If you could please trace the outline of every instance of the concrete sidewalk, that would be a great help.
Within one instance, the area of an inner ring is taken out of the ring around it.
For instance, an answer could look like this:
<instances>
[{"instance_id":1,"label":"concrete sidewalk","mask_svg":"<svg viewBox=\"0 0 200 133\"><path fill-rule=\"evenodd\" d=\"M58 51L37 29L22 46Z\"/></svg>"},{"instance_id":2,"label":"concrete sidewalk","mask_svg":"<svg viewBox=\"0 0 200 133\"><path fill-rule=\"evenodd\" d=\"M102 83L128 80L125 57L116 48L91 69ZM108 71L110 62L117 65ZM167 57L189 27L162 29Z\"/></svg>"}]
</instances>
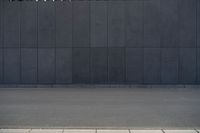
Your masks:
<instances>
[{"instance_id":1,"label":"concrete sidewalk","mask_svg":"<svg viewBox=\"0 0 200 133\"><path fill-rule=\"evenodd\" d=\"M126 129L121 130L107 129L0 129L0 133L199 133L200 130L193 129L189 130L138 130L128 129L124 130Z\"/></svg>"},{"instance_id":2,"label":"concrete sidewalk","mask_svg":"<svg viewBox=\"0 0 200 133\"><path fill-rule=\"evenodd\" d=\"M0 88L0 128L74 128L102 128L107 127L113 128L142 129L146 128L151 129L172 129L176 128L181 129L200 129L200 89L196 88L145 88L147 89L139 88L70 88L42 88L24 88L22 89Z\"/></svg>"}]
</instances>

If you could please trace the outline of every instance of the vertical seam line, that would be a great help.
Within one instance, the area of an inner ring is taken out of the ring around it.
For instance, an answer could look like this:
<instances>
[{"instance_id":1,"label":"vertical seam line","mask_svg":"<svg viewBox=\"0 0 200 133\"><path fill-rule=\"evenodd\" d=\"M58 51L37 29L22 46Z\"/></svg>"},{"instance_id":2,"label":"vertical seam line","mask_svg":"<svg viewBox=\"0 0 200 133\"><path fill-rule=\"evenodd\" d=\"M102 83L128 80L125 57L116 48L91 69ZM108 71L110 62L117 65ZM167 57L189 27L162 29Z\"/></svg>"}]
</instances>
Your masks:
<instances>
[{"instance_id":1,"label":"vertical seam line","mask_svg":"<svg viewBox=\"0 0 200 133\"><path fill-rule=\"evenodd\" d=\"M71 75L72 81L71 82L73 85L74 81L73 71L74 69L73 68L74 64L73 57L74 49L74 45L73 47L74 43L74 1L71 2L72 10L71 14L72 16L72 48L71 52L72 50L71 55L71 60L72 64L71 71Z\"/></svg>"},{"instance_id":2,"label":"vertical seam line","mask_svg":"<svg viewBox=\"0 0 200 133\"><path fill-rule=\"evenodd\" d=\"M159 12L159 33L160 31L159 37L159 41L160 45L159 43L160 47L160 84L163 84L162 77L162 52L163 50L161 44L161 12ZM161 10L161 1L159 0L159 10Z\"/></svg>"},{"instance_id":3,"label":"vertical seam line","mask_svg":"<svg viewBox=\"0 0 200 133\"><path fill-rule=\"evenodd\" d=\"M126 1L122 1L123 3L123 10L124 14L123 12L123 17L124 25L123 23L124 27L124 30L125 28L124 33L124 49L123 47L124 51L124 62L122 63L124 63L123 67L124 77L123 83L126 84L127 82L127 73L126 66L127 68L126 61L126 40L127 36L126 31L126 11L125 13L126 7L125 9L126 5Z\"/></svg>"},{"instance_id":4,"label":"vertical seam line","mask_svg":"<svg viewBox=\"0 0 200 133\"><path fill-rule=\"evenodd\" d=\"M178 56L179 54L178 59L179 60L178 67L178 84L182 83L181 78L182 80L181 76L182 78L181 69L181 56L180 58L181 54L180 39L180 9L179 0L177 0L177 4L178 8L177 6L178 10L178 23L177 21L178 25Z\"/></svg>"},{"instance_id":5,"label":"vertical seam line","mask_svg":"<svg viewBox=\"0 0 200 133\"><path fill-rule=\"evenodd\" d=\"M19 83L22 83L22 63L21 50L21 8L22 6L20 1L19 3L19 13L18 11L19 15L19 52L20 60L19 58L20 62L20 65L19 63L20 67L20 74L19 77L20 75L20 79Z\"/></svg>"},{"instance_id":6,"label":"vertical seam line","mask_svg":"<svg viewBox=\"0 0 200 133\"><path fill-rule=\"evenodd\" d=\"M144 49L145 39L144 41L145 37L144 38L145 30L144 22L145 14L145 8L144 10L145 6L145 1L144 0L142 1L143 3L143 7L142 5L143 11L143 81L142 82L144 85L145 81L145 47Z\"/></svg>"},{"instance_id":7,"label":"vertical seam line","mask_svg":"<svg viewBox=\"0 0 200 133\"><path fill-rule=\"evenodd\" d=\"M109 1L105 1L107 2L107 84L109 84Z\"/></svg>"},{"instance_id":8,"label":"vertical seam line","mask_svg":"<svg viewBox=\"0 0 200 133\"><path fill-rule=\"evenodd\" d=\"M6 83L5 82L4 76L5 78L4 74L5 76L4 69L5 69L4 66L4 57L5 59L4 52L4 21L5 17L4 19L5 15L4 4L4 0L2 2L2 14L4 15L1 15L2 21L1 19L2 23L2 83Z\"/></svg>"},{"instance_id":9,"label":"vertical seam line","mask_svg":"<svg viewBox=\"0 0 200 133\"><path fill-rule=\"evenodd\" d=\"M89 7L89 75L88 73L89 77L88 80L90 80L86 82L88 83L92 83L91 80L92 79L91 76L91 62L92 64L91 57L91 1L89 1L88 5L89 3L88 7L89 5L88 9Z\"/></svg>"},{"instance_id":10,"label":"vertical seam line","mask_svg":"<svg viewBox=\"0 0 200 133\"><path fill-rule=\"evenodd\" d=\"M36 36L36 44L37 42L36 46L37 44L36 48L36 52L37 56L36 54L37 62L37 80L36 78L37 82L36 80L37 85L39 82L39 67L38 60L39 56L38 58L39 54L38 56L39 52L39 48L38 50L39 44L39 38L38 37L39 29L38 24L39 26L39 22L38 19L39 21L38 10L39 6L38 8L38 3L37 1L36 8L36 23L37 27Z\"/></svg>"},{"instance_id":11,"label":"vertical seam line","mask_svg":"<svg viewBox=\"0 0 200 133\"><path fill-rule=\"evenodd\" d=\"M198 71L199 73L198 67L199 63L198 62L198 3L199 5L198 0L196 0L196 29L195 27L196 31L196 83L198 83Z\"/></svg>"},{"instance_id":12,"label":"vertical seam line","mask_svg":"<svg viewBox=\"0 0 200 133\"><path fill-rule=\"evenodd\" d=\"M57 39L56 37L57 33L57 25L56 27L57 22L56 19L57 21L57 16L56 11L57 7L56 9L57 2L55 0L54 7L54 16L55 14L54 19L54 29L55 27L54 31L55 29L54 34L54 40L55 38L54 43L54 64L55 62L54 69L54 81L55 79L54 83L57 84L57 75L56 70L57 66L56 62L57 60L56 59L57 49L56 45Z\"/></svg>"}]
</instances>

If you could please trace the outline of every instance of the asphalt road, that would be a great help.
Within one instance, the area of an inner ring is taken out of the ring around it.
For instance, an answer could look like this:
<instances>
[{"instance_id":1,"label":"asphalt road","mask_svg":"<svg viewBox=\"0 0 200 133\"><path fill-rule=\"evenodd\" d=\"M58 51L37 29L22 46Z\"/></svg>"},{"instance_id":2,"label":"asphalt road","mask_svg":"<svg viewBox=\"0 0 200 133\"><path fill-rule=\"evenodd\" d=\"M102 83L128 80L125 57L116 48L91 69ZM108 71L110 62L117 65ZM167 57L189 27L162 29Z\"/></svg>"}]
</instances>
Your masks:
<instances>
[{"instance_id":1,"label":"asphalt road","mask_svg":"<svg viewBox=\"0 0 200 133\"><path fill-rule=\"evenodd\" d=\"M93 89L84 88L58 89L60 88L48 89L50 88L36 89L27 88L21 89L0 89L0 128L48 128L71 127L75 127L82 128L86 127L97 128L106 127L121 128L125 127L134 128L175 128L200 128L200 89L163 89L156 89L148 88L150 89L112 88L97 88Z\"/></svg>"}]
</instances>

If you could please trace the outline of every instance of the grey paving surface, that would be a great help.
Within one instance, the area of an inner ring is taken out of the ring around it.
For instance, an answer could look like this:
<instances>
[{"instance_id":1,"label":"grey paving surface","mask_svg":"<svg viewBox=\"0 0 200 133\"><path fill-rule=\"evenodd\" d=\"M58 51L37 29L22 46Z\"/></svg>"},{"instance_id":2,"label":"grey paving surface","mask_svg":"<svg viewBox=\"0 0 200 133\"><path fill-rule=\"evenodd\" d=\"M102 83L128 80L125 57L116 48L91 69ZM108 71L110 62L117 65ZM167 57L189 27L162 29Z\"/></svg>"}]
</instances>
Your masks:
<instances>
[{"instance_id":1,"label":"grey paving surface","mask_svg":"<svg viewBox=\"0 0 200 133\"><path fill-rule=\"evenodd\" d=\"M107 127L124 128L124 127L137 129L138 128L163 129L186 128L193 129L195 128L200 129L200 89L184 88L174 89L164 88L160 89L148 88L145 89L141 88L138 89L134 88L80 88L67 89L53 88L43 88L45 89L34 88L13 89L7 88L6 89L0 88L0 128L44 128L75 127L83 128L87 127L96 128Z\"/></svg>"}]
</instances>

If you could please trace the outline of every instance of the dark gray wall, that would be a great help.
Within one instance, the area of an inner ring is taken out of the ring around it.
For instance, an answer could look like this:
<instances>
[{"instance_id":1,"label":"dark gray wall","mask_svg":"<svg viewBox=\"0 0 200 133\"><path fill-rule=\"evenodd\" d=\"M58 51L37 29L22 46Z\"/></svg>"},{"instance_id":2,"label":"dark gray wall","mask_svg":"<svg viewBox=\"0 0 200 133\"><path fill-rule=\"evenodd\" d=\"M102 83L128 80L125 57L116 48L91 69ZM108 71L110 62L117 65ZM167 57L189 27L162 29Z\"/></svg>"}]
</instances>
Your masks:
<instances>
[{"instance_id":1,"label":"dark gray wall","mask_svg":"<svg viewBox=\"0 0 200 133\"><path fill-rule=\"evenodd\" d=\"M127 84L200 84L200 0L106 0L108 1L100 0L72 0L72 3L67 1L63 2L51 2L53 1L43 2L26 1L20 2L8 2L8 0L0 0L0 83L3 84Z\"/></svg>"}]
</instances>

